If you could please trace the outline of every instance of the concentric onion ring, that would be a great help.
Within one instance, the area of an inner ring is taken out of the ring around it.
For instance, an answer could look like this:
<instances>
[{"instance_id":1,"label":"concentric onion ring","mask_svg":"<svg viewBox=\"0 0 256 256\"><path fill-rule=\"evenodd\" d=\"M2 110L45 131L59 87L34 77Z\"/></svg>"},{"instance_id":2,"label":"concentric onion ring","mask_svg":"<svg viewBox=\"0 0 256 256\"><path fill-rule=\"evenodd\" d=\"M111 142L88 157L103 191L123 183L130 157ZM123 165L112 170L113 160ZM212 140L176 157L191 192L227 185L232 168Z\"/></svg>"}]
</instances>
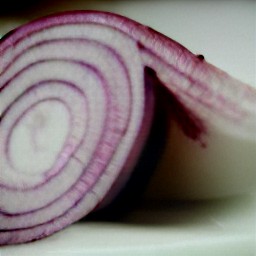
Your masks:
<instances>
[{"instance_id":1,"label":"concentric onion ring","mask_svg":"<svg viewBox=\"0 0 256 256\"><path fill-rule=\"evenodd\" d=\"M144 26L119 16L105 13L89 12L71 12L47 17L33 22L21 27L3 39L0 45L0 150L1 157L0 168L0 245L26 242L47 236L78 220L89 213L103 200L110 200L120 189L128 179L143 147L150 129L154 108L154 91L151 85L145 87L144 72L145 66L149 66L169 90L177 94L186 107L193 109L188 119L199 129L202 119L224 123L227 116L232 123L243 120L242 125L249 127L248 134L255 125L255 119L251 118L256 112L250 107L255 105L256 93L245 86L240 90L239 83L198 58L177 43ZM226 92L221 95L217 94L219 83L225 81ZM217 118L216 113L223 104L222 119ZM246 100L241 108L236 104L241 98ZM216 86L211 88L204 82L208 79ZM192 135L194 140L200 137L200 133ZM185 128L181 127L186 134L191 134ZM230 90L229 81L235 89ZM205 93L211 97L201 97ZM210 112L212 117L207 119Z\"/></svg>"},{"instance_id":2,"label":"concentric onion ring","mask_svg":"<svg viewBox=\"0 0 256 256\"><path fill-rule=\"evenodd\" d=\"M1 151L5 154L1 166L2 173L1 184L1 221L1 243L14 243L37 238L47 235L74 221L79 219L94 208L106 193L119 173L141 127L144 116L145 100L143 69L137 47L135 42L123 34L98 25L85 24L80 30L86 34L73 36L66 34L66 38L49 38L51 28L44 39L45 30L32 34L28 44L25 37L16 44L15 49L8 47L3 54L13 56L3 64L1 75ZM110 41L114 36L115 46L109 46ZM132 62L128 62L130 58L130 50L134 54ZM153 107L147 106L149 116ZM20 204L11 204L7 202L17 202L18 197Z\"/></svg>"}]
</instances>

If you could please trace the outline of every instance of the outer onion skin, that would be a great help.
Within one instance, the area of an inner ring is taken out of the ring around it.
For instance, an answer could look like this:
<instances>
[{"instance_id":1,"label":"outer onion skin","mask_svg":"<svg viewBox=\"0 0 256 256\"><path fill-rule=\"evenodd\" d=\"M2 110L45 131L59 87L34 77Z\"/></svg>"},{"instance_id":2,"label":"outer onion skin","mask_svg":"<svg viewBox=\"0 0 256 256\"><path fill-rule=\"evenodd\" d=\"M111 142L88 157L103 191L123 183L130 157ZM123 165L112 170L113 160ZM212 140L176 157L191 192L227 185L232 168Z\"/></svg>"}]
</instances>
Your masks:
<instances>
[{"instance_id":1,"label":"outer onion skin","mask_svg":"<svg viewBox=\"0 0 256 256\"><path fill-rule=\"evenodd\" d=\"M2 38L0 42L0 180L0 245L14 244L34 241L55 233L92 212L105 207L121 194L122 189L132 180L130 188L150 178L149 168L153 170L159 159L159 166L148 189L149 197L186 198L209 198L244 193L252 190L255 185L255 161L253 157L256 147L256 91L206 62L202 56L196 56L178 43L151 29L127 18L115 14L92 11L74 11L45 17L21 26ZM154 141L156 123L163 122L162 136ZM137 194L137 190L126 194L119 202L128 202ZM239 180L239 173L246 165L246 178ZM153 154L152 161L144 165L139 159L147 162L148 153ZM239 157L246 159L246 163L233 161ZM229 156L224 160L221 155L229 151ZM154 180L163 184L156 187ZM181 160L189 154L188 161ZM231 177L222 179L223 174ZM159 157L164 149L163 158ZM136 176L136 169L141 176Z\"/></svg>"}]
</instances>

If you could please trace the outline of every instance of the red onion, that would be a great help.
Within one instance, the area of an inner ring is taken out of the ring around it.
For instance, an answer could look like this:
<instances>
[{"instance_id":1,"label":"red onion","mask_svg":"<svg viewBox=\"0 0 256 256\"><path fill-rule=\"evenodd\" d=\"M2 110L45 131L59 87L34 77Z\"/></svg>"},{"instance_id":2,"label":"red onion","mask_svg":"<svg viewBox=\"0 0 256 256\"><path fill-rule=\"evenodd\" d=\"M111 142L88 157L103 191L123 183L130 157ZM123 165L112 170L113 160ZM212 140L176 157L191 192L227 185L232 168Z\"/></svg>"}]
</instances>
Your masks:
<instances>
[{"instance_id":1,"label":"red onion","mask_svg":"<svg viewBox=\"0 0 256 256\"><path fill-rule=\"evenodd\" d=\"M162 101L166 101L170 119L174 119L185 135L203 150L207 151L216 130L253 143L255 149L256 107L256 91L206 62L201 55L196 56L178 43L147 27L121 16L109 13L90 11L79 11L59 14L42 18L22 26L4 37L0 42L0 150L1 157L0 168L0 245L20 243L39 239L50 235L87 215L95 208L101 208L112 201L128 181L149 139L156 107Z\"/></svg>"}]
</instances>

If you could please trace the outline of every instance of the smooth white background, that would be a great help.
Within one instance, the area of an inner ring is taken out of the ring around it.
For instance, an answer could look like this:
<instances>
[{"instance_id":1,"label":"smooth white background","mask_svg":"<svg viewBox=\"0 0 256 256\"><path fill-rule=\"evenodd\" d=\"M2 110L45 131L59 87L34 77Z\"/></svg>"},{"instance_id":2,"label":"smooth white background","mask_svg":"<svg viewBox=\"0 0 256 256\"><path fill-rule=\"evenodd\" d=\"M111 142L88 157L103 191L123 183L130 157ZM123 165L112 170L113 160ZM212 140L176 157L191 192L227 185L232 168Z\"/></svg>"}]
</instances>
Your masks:
<instances>
[{"instance_id":1,"label":"smooth white background","mask_svg":"<svg viewBox=\"0 0 256 256\"><path fill-rule=\"evenodd\" d=\"M182 204L167 202L163 204L157 203L146 203L121 221L115 223L99 222L80 222L51 237L38 242L24 245L0 248L0 256L58 255L62 256L85 255L174 255L189 256L193 255L250 256L256 255L256 215L255 198L252 194L235 198L223 199L212 201ZM206 60L228 72L235 77L256 87L256 2L252 1L145 1L106 1L70 1L53 0L49 1L42 1L30 10L14 15L0 15L0 34L4 34L9 30L35 17L60 10L77 9L90 9L105 10L119 13L146 24L178 41L195 53L204 55Z\"/></svg>"}]
</instances>

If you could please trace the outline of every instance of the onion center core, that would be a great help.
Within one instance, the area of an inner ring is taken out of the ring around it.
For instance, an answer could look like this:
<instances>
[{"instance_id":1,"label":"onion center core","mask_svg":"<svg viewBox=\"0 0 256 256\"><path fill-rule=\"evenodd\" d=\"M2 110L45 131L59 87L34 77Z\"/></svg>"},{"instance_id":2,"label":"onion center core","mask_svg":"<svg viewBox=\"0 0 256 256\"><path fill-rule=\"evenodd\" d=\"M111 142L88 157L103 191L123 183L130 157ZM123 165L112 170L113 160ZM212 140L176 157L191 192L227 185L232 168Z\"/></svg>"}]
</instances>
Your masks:
<instances>
[{"instance_id":1,"label":"onion center core","mask_svg":"<svg viewBox=\"0 0 256 256\"><path fill-rule=\"evenodd\" d=\"M68 136L70 115L67 108L62 102L55 100L46 100L38 103L25 111L10 135L9 140L9 156L11 164L16 171L29 174L41 174L51 168L58 156L64 145L65 141Z\"/></svg>"}]
</instances>

